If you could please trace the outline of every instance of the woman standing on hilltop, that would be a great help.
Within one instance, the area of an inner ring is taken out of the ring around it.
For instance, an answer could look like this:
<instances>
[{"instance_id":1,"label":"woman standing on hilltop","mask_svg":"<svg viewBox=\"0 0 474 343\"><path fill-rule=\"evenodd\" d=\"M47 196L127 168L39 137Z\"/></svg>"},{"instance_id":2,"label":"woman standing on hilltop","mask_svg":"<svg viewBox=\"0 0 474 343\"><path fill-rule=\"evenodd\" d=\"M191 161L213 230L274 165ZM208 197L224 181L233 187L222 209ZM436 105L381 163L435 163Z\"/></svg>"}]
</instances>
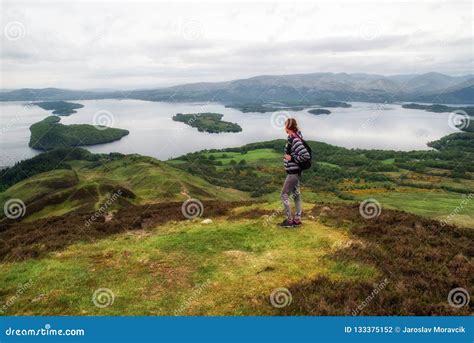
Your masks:
<instances>
[{"instance_id":1,"label":"woman standing on hilltop","mask_svg":"<svg viewBox=\"0 0 474 343\"><path fill-rule=\"evenodd\" d=\"M308 169L311 165L311 149L304 141L295 119L290 118L285 121L285 130L288 136L288 140L285 147L284 162L284 167L287 174L281 193L281 197L285 213L287 218L280 224L281 227L288 228L296 227L301 225L302 206L301 202L300 185L300 179L302 170ZM289 198L291 194L295 202L295 215L293 218L292 215Z\"/></svg>"}]
</instances>

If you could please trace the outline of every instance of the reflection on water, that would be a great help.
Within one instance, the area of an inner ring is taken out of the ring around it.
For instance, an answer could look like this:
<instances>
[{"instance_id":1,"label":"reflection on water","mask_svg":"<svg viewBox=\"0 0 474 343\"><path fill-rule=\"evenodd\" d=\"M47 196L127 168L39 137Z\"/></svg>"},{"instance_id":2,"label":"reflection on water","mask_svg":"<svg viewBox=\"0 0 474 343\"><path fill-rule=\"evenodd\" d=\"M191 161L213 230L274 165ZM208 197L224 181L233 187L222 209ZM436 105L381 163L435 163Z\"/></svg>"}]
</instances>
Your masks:
<instances>
[{"instance_id":1,"label":"reflection on water","mask_svg":"<svg viewBox=\"0 0 474 343\"><path fill-rule=\"evenodd\" d=\"M131 133L119 141L86 148L91 151L104 153L109 152L134 153L165 159L204 149L241 146L248 143L281 138L285 138L283 129L274 127L271 122L272 113L246 113L215 103L165 103L134 100L88 100L79 102L86 106L68 117L62 117L61 122L65 124L87 123L93 124L94 114L101 110L112 113L115 127L128 129ZM454 131L448 124L449 113L432 113L421 110L403 109L400 105L388 104L352 103L352 108L331 108L331 115L313 115L304 111L291 113L299 122L302 131L306 139L319 141L350 148L413 150L428 149L426 142L435 140ZM26 106L21 102L0 102L1 120L0 142L1 146L0 166L11 165L17 161L34 156L38 152L29 148L29 126L51 113L36 106ZM239 133L229 133L211 134L199 132L183 123L173 121L170 117L179 112L184 113L215 112L224 114L223 120L239 123L243 130Z\"/></svg>"}]
</instances>

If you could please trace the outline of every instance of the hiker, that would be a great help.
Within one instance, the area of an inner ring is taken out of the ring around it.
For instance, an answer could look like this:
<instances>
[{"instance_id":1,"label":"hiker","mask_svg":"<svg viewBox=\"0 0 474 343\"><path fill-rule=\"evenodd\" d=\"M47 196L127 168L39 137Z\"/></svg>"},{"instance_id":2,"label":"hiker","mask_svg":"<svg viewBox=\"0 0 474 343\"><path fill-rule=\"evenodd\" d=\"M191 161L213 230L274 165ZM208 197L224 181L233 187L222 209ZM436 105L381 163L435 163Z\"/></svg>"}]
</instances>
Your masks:
<instances>
[{"instance_id":1,"label":"hiker","mask_svg":"<svg viewBox=\"0 0 474 343\"><path fill-rule=\"evenodd\" d=\"M284 163L284 167L287 174L281 193L281 197L285 213L287 218L280 224L281 227L288 228L297 227L301 225L302 207L300 189L300 179L303 170L308 169L311 165L311 149L302 138L302 135L294 118L288 118L285 122L285 130L288 136L288 140L285 146ZM289 198L290 194L293 198L295 203L295 215L293 218L292 215Z\"/></svg>"}]
</instances>

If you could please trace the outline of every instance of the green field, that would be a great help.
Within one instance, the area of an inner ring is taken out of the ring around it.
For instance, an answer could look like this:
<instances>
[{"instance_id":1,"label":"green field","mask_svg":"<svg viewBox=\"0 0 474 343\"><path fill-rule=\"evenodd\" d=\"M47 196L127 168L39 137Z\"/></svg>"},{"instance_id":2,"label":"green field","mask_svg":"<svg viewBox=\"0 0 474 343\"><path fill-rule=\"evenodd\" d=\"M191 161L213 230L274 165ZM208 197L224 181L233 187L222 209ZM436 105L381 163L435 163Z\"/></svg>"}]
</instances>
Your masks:
<instances>
[{"instance_id":1,"label":"green field","mask_svg":"<svg viewBox=\"0 0 474 343\"><path fill-rule=\"evenodd\" d=\"M354 201L361 200L357 193L390 193L393 198L401 197L401 206L405 202L404 210L410 211L411 201L403 201L413 193L413 203L418 202L419 192L432 192L431 196L423 200L425 208L430 209L430 203L437 203L432 207L441 211L436 218L449 215L455 206L456 200L474 191L474 182L471 174L474 169L471 157L472 153L470 149L462 150L447 147L439 151L415 152L401 152L377 150L350 150L316 142L309 142L314 152L315 160L312 168L303 174L303 183L307 193L320 194L327 198L327 194L332 194L341 201ZM169 162L184 170L202 177L211 183L250 192L253 197L264 197L268 200L267 194L274 194L279 191L284 174L282 170L282 149L284 140L250 144L240 148L204 151L185 155ZM461 217L449 219L455 223L466 225L466 218ZM423 211L413 210L413 213L424 215ZM463 137L469 138L471 134L462 132ZM403 193L397 190L404 188Z\"/></svg>"},{"instance_id":2,"label":"green field","mask_svg":"<svg viewBox=\"0 0 474 343\"><path fill-rule=\"evenodd\" d=\"M394 158L388 158L390 159L383 160L382 163L385 164L392 164L396 161L395 160Z\"/></svg>"},{"instance_id":3,"label":"green field","mask_svg":"<svg viewBox=\"0 0 474 343\"><path fill-rule=\"evenodd\" d=\"M356 198L362 200L369 197L377 199L381 203L384 208L389 208L402 210L449 223L467 227L471 227L474 222L474 201L470 200L466 195L440 191L431 191L421 192L406 190L403 192L381 192L365 193L364 196L357 196Z\"/></svg>"},{"instance_id":4,"label":"green field","mask_svg":"<svg viewBox=\"0 0 474 343\"><path fill-rule=\"evenodd\" d=\"M239 162L244 159L247 162L257 162L262 161L263 163L267 162L271 163L276 161L281 162L282 154L276 152L272 149L256 149L244 154L234 152L218 153L205 153L204 156L208 157L213 156L216 161L221 161L223 165L228 165L233 159L235 162Z\"/></svg>"}]
</instances>

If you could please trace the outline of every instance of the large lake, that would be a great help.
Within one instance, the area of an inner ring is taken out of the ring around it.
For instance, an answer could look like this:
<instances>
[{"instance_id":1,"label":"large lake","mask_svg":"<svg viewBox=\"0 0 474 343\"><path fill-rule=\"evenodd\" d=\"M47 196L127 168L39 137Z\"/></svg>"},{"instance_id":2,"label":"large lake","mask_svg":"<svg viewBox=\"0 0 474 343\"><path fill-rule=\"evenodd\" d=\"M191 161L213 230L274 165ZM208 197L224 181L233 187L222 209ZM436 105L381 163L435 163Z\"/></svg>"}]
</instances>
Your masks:
<instances>
[{"instance_id":1,"label":"large lake","mask_svg":"<svg viewBox=\"0 0 474 343\"><path fill-rule=\"evenodd\" d=\"M235 109L227 108L217 103L170 103L133 100L89 100L77 102L85 106L69 117L62 117L61 122L65 124L87 123L94 124L94 115L101 110L112 115L114 127L128 129L131 133L119 141L86 148L93 152L106 153L110 152L135 153L156 157L163 160L199 150L213 148L235 147L249 143L286 137L283 130L272 117L272 113L243 113ZM290 112L299 122L306 139L315 140L350 148L409 150L427 150L426 142L434 140L455 131L448 124L449 113L433 113L420 110L405 109L396 104L352 103L352 108L331 108L331 115L312 115L306 111ZM29 148L29 126L52 113L35 106L25 106L24 102L0 102L1 123L0 140L1 147L0 166L9 166L20 160L32 157L40 152ZM239 123L243 130L239 133L229 133L213 134L203 133L183 123L173 121L170 117L179 112L184 113L215 112L224 114L223 120ZM108 118L106 113L103 118Z\"/></svg>"}]
</instances>

